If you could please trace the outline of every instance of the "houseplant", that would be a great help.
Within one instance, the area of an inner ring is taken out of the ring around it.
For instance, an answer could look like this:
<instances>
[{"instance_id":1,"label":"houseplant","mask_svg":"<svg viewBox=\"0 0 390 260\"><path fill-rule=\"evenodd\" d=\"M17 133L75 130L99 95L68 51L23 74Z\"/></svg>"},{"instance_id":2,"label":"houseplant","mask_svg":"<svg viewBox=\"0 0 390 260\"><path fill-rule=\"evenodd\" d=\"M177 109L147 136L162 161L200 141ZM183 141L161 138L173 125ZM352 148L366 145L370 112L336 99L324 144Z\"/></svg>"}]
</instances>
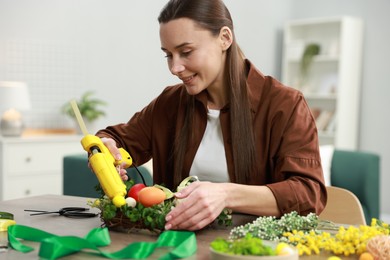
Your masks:
<instances>
[{"instance_id":1,"label":"houseplant","mask_svg":"<svg viewBox=\"0 0 390 260\"><path fill-rule=\"evenodd\" d=\"M307 82L306 83L308 76L310 67L312 63L314 56L318 55L320 52L320 45L315 43L311 43L306 46L300 61L300 87L304 87L304 86Z\"/></svg>"},{"instance_id":2,"label":"houseplant","mask_svg":"<svg viewBox=\"0 0 390 260\"><path fill-rule=\"evenodd\" d=\"M81 96L79 100L76 100L76 102L84 121L86 125L90 125L94 122L101 117L105 116L106 114L102 107L107 105L107 103L101 99L93 98L94 92L92 91L87 91ZM70 102L66 102L61 108L62 113L76 120L76 117L71 106Z\"/></svg>"}]
</instances>

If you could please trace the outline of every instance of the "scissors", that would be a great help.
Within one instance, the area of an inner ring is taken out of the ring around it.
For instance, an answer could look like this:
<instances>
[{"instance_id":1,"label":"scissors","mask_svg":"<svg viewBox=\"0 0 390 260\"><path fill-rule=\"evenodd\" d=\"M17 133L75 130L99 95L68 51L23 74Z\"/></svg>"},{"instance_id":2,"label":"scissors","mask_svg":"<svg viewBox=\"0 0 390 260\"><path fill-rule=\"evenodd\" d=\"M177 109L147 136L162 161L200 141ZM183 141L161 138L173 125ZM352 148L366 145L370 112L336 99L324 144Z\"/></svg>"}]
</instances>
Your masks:
<instances>
[{"instance_id":1,"label":"scissors","mask_svg":"<svg viewBox=\"0 0 390 260\"><path fill-rule=\"evenodd\" d=\"M57 213L62 216L73 218L89 218L97 216L99 214L84 212L89 210L88 208L78 207L66 207L62 208L57 211L52 211L36 210L26 209L23 211L33 212L37 212L35 213L30 214L30 216L40 215L49 214L53 214Z\"/></svg>"}]
</instances>

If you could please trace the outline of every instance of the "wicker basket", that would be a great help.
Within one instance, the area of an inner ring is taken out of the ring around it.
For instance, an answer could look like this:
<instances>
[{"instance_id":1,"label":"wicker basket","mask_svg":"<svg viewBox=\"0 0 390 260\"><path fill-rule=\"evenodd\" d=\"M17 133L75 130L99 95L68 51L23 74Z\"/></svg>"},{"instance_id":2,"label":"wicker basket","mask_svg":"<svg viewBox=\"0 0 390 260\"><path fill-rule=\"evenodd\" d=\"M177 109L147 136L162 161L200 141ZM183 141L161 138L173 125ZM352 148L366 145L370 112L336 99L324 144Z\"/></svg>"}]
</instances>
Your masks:
<instances>
[{"instance_id":1,"label":"wicker basket","mask_svg":"<svg viewBox=\"0 0 390 260\"><path fill-rule=\"evenodd\" d=\"M124 232L129 232L142 230L146 230L150 231L154 233L160 233L164 230L159 228L154 228L144 225L146 224L142 221L133 222L128 218L120 211L118 211L115 217L109 220L103 219L101 213L101 219L103 223L103 226L108 228L112 230Z\"/></svg>"}]
</instances>

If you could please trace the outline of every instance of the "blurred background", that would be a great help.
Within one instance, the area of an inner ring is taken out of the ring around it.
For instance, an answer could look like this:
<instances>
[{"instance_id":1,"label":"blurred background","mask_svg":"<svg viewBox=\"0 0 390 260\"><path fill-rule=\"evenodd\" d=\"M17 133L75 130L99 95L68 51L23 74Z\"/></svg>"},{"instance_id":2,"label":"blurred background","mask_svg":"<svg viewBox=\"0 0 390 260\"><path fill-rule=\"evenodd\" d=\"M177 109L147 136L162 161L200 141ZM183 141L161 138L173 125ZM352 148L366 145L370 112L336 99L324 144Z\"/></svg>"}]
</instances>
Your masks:
<instances>
[{"instance_id":1,"label":"blurred background","mask_svg":"<svg viewBox=\"0 0 390 260\"><path fill-rule=\"evenodd\" d=\"M104 110L106 115L97 120L93 130L121 122L125 122L136 112L143 108L167 86L179 82L169 73L163 53L160 49L159 28L157 17L166 1L146 0L141 1L125 0L106 1L100 0L0 0L0 81L22 81L28 84L32 108L24 113L26 127L34 129L66 129L74 127L74 122L60 110L70 99L78 98L87 91L93 91L95 97L107 102ZM389 191L386 186L390 184L390 153L388 137L390 130L390 119L386 114L390 109L390 96L388 64L390 57L390 31L387 27L390 23L390 0L346 0L342 1L332 0L327 1L311 0L276 0L272 1L258 0L225 0L235 23L235 30L238 42L246 55L262 72L282 81L283 55L283 30L288 21L297 19L334 17L347 15L361 18L364 24L363 43L363 57L360 90L358 136L357 149L374 152L381 156L381 209L383 218L388 218L390 214Z\"/></svg>"}]
</instances>

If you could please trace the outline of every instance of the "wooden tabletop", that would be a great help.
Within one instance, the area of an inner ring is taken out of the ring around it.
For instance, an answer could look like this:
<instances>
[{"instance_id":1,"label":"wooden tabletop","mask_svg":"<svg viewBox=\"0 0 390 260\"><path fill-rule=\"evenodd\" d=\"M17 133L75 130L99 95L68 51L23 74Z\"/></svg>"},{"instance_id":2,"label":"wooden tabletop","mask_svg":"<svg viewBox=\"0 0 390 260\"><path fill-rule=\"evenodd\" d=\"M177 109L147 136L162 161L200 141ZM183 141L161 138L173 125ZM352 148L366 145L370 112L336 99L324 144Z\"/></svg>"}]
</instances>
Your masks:
<instances>
[{"instance_id":1,"label":"wooden tabletop","mask_svg":"<svg viewBox=\"0 0 390 260\"><path fill-rule=\"evenodd\" d=\"M30 213L23 210L27 209L48 210L50 211L57 210L63 207L87 207L88 198L69 196L47 195L37 196L5 201L0 202L0 211L12 213L17 224L25 225L43 230L47 232L62 236L69 235L84 237L92 228L100 227L102 223L99 217L79 219L69 218L57 214L34 216L29 216ZM110 235L112 242L109 246L102 250L109 252L113 252L121 249L125 247L130 243L138 241L157 241L158 235L147 231L127 233L124 232L110 231ZM229 229L219 228L209 228L196 233L198 250L196 255L192 259L209 259L209 253L208 249L210 242L219 236L227 237L229 233ZM0 259L2 254L6 254L8 259L38 259L38 250L25 254L9 249L6 253L0 253ZM83 253L78 253L62 258L65 259L91 259L98 257ZM254 218L248 216L247 222ZM90 211L98 212L97 208ZM244 224L246 218L241 218Z\"/></svg>"},{"instance_id":2,"label":"wooden tabletop","mask_svg":"<svg viewBox=\"0 0 390 260\"><path fill-rule=\"evenodd\" d=\"M100 227L102 223L99 217L79 219L69 218L56 214L36 216L30 216L29 213L24 211L25 209L48 210L50 211L57 210L63 207L87 207L88 198L70 196L50 195L45 195L41 196L37 196L5 201L0 201L0 211L12 213L17 224L24 225L39 229L61 236L69 235L83 237L93 228ZM159 236L148 231L125 233L126 232L110 231L110 235L112 243L108 246L101 249L105 252L115 252L125 247L132 242L145 241L155 242ZM188 259L209 259L209 245L215 238L220 237L227 238L231 228L212 227L196 232L197 243L198 249L196 255ZM0 253L0 260L5 255L7 260L20 259L38 259L38 252L39 244L31 242L25 243L33 246L37 249L27 254L21 253L11 249ZM103 258L82 252L61 258L62 259L101 259ZM254 216L242 215L235 215L233 218L234 225L241 225L254 220ZM303 257L305 259L327 259L327 256L319 256L315 257L311 256L311 258ZM90 211L98 212L97 208Z\"/></svg>"}]
</instances>

